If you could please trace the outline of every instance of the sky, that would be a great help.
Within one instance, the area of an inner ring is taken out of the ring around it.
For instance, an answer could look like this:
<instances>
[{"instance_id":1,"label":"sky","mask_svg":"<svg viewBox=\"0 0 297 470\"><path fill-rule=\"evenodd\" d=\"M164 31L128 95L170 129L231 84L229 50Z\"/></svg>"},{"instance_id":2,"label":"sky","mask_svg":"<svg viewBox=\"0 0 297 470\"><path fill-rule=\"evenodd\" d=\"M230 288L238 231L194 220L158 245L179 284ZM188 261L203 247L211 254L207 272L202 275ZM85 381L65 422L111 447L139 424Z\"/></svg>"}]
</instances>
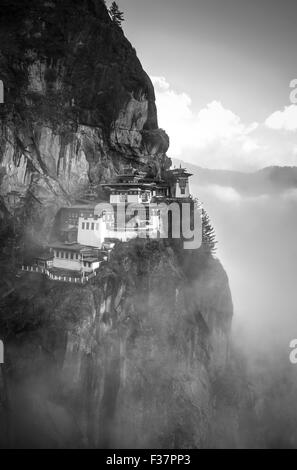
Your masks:
<instances>
[{"instance_id":1,"label":"sky","mask_svg":"<svg viewBox=\"0 0 297 470\"><path fill-rule=\"evenodd\" d=\"M154 83L156 94L160 127L164 128L169 135L171 144L168 155L208 168L222 168L249 171L271 165L297 165L297 106L289 100L292 90L289 85L297 76L297 30L296 26L297 4L295 0L276 1L272 0L118 0L119 8L124 11L125 20L123 27L125 34L135 48L142 64Z\"/></svg>"},{"instance_id":2,"label":"sky","mask_svg":"<svg viewBox=\"0 0 297 470\"><path fill-rule=\"evenodd\" d=\"M297 222L296 218L297 202L297 191L292 189L270 193L263 183L263 194L248 196L232 186L224 186L212 183L196 186L192 184L191 189L203 202L215 228L218 245L217 254L228 274L234 307L233 329L251 351L265 351L275 348L280 349L284 364L288 363L288 349L291 340L297 337L297 318L296 314L297 294L296 288L297 266L297 248L296 244Z\"/></svg>"}]
</instances>

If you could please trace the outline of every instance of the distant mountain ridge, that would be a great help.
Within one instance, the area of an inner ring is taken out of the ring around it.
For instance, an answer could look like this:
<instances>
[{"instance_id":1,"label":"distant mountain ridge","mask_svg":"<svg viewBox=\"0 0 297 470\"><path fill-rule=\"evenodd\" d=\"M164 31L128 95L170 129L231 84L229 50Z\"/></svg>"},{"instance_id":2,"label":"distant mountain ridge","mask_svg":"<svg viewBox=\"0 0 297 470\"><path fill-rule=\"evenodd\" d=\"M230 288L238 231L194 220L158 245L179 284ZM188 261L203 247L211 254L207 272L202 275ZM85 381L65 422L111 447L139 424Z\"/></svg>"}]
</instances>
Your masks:
<instances>
[{"instance_id":1,"label":"distant mountain ridge","mask_svg":"<svg viewBox=\"0 0 297 470\"><path fill-rule=\"evenodd\" d=\"M283 166L285 167L275 166L268 167L252 172L246 173L238 171L203 168L177 159L172 159L173 165L177 166L181 165L186 167L193 174L192 183L195 186L217 185L227 187L231 187L241 193L248 195L256 195L276 193L280 193L297 188L297 166Z\"/></svg>"}]
</instances>

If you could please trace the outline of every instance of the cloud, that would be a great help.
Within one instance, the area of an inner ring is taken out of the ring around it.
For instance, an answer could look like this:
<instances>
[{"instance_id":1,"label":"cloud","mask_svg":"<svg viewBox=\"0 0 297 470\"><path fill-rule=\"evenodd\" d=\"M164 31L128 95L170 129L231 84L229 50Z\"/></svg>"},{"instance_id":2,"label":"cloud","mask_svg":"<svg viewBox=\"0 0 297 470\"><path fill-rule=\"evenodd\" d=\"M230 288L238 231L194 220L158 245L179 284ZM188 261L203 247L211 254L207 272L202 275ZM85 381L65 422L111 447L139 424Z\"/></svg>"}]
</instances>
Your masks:
<instances>
[{"instance_id":1,"label":"cloud","mask_svg":"<svg viewBox=\"0 0 297 470\"><path fill-rule=\"evenodd\" d=\"M214 100L196 114L193 110L191 97L186 93L179 93L173 90L164 77L151 77L155 87L159 119L160 125L166 129L171 139L171 143L170 152L173 157L179 157L188 149L195 149L200 150L216 144L226 147L235 141L238 145L245 153L249 153L258 148L258 143L249 136L258 127L257 123L253 123L247 126L242 123L239 117L230 110L224 108L221 102Z\"/></svg>"},{"instance_id":2,"label":"cloud","mask_svg":"<svg viewBox=\"0 0 297 470\"><path fill-rule=\"evenodd\" d=\"M288 201L292 201L296 202L297 200L297 189L290 189L286 191L280 196L284 199Z\"/></svg>"},{"instance_id":3,"label":"cloud","mask_svg":"<svg viewBox=\"0 0 297 470\"><path fill-rule=\"evenodd\" d=\"M170 138L169 156L210 168L252 171L270 165L297 165L297 143L295 134L291 131L290 136L278 132L279 129L297 130L297 106L288 106L282 111L278 111L270 116L262 123L255 122L245 123L236 113L224 106L222 102L214 100L198 111L194 111L194 105L190 96L186 92L174 90L166 78L153 76L152 79L155 89L159 121L159 125L166 130Z\"/></svg>"},{"instance_id":4,"label":"cloud","mask_svg":"<svg viewBox=\"0 0 297 470\"><path fill-rule=\"evenodd\" d=\"M251 139L246 139L242 146L243 151L248 154L261 148L261 146L255 141Z\"/></svg>"},{"instance_id":5,"label":"cloud","mask_svg":"<svg viewBox=\"0 0 297 470\"><path fill-rule=\"evenodd\" d=\"M155 76L151 78L155 87L157 87L162 90L169 90L170 86L168 82L166 81L165 77L161 77Z\"/></svg>"},{"instance_id":6,"label":"cloud","mask_svg":"<svg viewBox=\"0 0 297 470\"><path fill-rule=\"evenodd\" d=\"M210 200L233 205L233 208L238 208L250 206L253 207L254 204L256 204L260 207L265 207L265 205L271 197L270 194L250 195L244 194L232 186L224 186L220 184L208 184L201 186L191 186L191 188L195 190L193 192L203 203L211 201ZM295 199L295 194L288 194L288 197Z\"/></svg>"},{"instance_id":7,"label":"cloud","mask_svg":"<svg viewBox=\"0 0 297 470\"><path fill-rule=\"evenodd\" d=\"M296 131L297 129L297 106L293 104L285 107L283 111L277 111L272 114L266 119L265 124L268 128L275 130Z\"/></svg>"},{"instance_id":8,"label":"cloud","mask_svg":"<svg viewBox=\"0 0 297 470\"><path fill-rule=\"evenodd\" d=\"M195 116L193 116L194 120L194 126L199 133L196 139L197 143L200 147L204 147L215 142L219 142L226 145L235 140L243 144L251 143L251 139L247 136L258 127L256 123L254 123L249 126L245 126L241 121L239 117L229 110L224 108L222 104L216 100L210 103Z\"/></svg>"},{"instance_id":9,"label":"cloud","mask_svg":"<svg viewBox=\"0 0 297 470\"><path fill-rule=\"evenodd\" d=\"M217 198L225 202L229 202L238 203L241 201L241 195L232 187L225 187L218 185L210 185L209 188L210 192Z\"/></svg>"}]
</instances>

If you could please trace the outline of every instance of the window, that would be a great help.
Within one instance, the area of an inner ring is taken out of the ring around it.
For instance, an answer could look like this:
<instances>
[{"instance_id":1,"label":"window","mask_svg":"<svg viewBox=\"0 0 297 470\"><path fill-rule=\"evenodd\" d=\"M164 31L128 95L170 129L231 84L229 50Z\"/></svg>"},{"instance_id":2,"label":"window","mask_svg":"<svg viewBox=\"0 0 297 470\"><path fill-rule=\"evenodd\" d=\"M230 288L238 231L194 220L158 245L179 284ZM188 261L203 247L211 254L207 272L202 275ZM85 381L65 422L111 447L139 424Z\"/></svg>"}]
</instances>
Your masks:
<instances>
[{"instance_id":1,"label":"window","mask_svg":"<svg viewBox=\"0 0 297 470\"><path fill-rule=\"evenodd\" d=\"M68 252L66 252L65 257L67 260L69 256Z\"/></svg>"},{"instance_id":2,"label":"window","mask_svg":"<svg viewBox=\"0 0 297 470\"><path fill-rule=\"evenodd\" d=\"M89 230L90 224L88 223L86 223L86 230Z\"/></svg>"},{"instance_id":3,"label":"window","mask_svg":"<svg viewBox=\"0 0 297 470\"><path fill-rule=\"evenodd\" d=\"M61 252L61 258L64 258L64 252Z\"/></svg>"},{"instance_id":4,"label":"window","mask_svg":"<svg viewBox=\"0 0 297 470\"><path fill-rule=\"evenodd\" d=\"M82 230L86 229L85 228L85 223L83 221L82 226Z\"/></svg>"},{"instance_id":5,"label":"window","mask_svg":"<svg viewBox=\"0 0 297 470\"><path fill-rule=\"evenodd\" d=\"M184 195L185 195L185 188L181 188L181 194Z\"/></svg>"},{"instance_id":6,"label":"window","mask_svg":"<svg viewBox=\"0 0 297 470\"><path fill-rule=\"evenodd\" d=\"M91 225L91 230L94 231L95 224L93 222Z\"/></svg>"},{"instance_id":7,"label":"window","mask_svg":"<svg viewBox=\"0 0 297 470\"><path fill-rule=\"evenodd\" d=\"M75 259L74 258L74 254L72 252L71 254L71 260Z\"/></svg>"},{"instance_id":8,"label":"window","mask_svg":"<svg viewBox=\"0 0 297 470\"><path fill-rule=\"evenodd\" d=\"M79 257L79 254L76 254L76 258L78 261Z\"/></svg>"}]
</instances>

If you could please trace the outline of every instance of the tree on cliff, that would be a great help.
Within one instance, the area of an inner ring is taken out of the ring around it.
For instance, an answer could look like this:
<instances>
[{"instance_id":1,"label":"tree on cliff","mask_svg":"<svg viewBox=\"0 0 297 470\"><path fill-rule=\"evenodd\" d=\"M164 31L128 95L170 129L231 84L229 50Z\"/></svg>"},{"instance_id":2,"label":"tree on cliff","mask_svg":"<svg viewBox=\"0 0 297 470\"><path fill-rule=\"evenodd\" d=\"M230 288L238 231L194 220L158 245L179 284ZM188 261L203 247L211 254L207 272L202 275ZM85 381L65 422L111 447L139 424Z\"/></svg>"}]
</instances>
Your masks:
<instances>
[{"instance_id":1,"label":"tree on cliff","mask_svg":"<svg viewBox=\"0 0 297 470\"><path fill-rule=\"evenodd\" d=\"M124 16L123 12L120 11L118 6L116 2L114 1L109 9L109 12L112 20L116 25L121 26L121 25L124 20Z\"/></svg>"},{"instance_id":2,"label":"tree on cliff","mask_svg":"<svg viewBox=\"0 0 297 470\"><path fill-rule=\"evenodd\" d=\"M216 245L217 243L216 238L215 231L212 225L209 217L205 209L202 209L202 245L205 250L211 252L209 253L214 253L216 250Z\"/></svg>"}]
</instances>

